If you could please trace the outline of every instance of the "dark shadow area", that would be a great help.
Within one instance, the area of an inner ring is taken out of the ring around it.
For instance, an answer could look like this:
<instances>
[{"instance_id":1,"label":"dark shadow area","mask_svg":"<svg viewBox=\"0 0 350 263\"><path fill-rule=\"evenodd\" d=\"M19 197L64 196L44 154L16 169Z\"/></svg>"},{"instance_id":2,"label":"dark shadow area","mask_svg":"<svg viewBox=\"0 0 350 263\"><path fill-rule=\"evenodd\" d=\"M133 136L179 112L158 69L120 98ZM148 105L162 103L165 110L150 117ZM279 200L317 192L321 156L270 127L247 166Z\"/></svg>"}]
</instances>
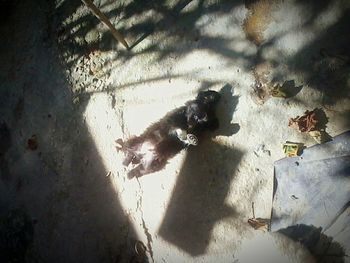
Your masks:
<instances>
[{"instance_id":1,"label":"dark shadow area","mask_svg":"<svg viewBox=\"0 0 350 263\"><path fill-rule=\"evenodd\" d=\"M296 225L277 231L296 241L300 243L307 248L310 252L315 258L317 262L322 263L341 263L345 262L345 251L342 246L331 238L322 233L322 228L317 228L313 226L303 225Z\"/></svg>"},{"instance_id":2,"label":"dark shadow area","mask_svg":"<svg viewBox=\"0 0 350 263\"><path fill-rule=\"evenodd\" d=\"M296 54L288 57L276 48L276 57L287 58L282 62L287 65L290 71L304 77L304 84L311 88L323 92L322 106L327 108L335 105L340 101L346 98L350 99L350 87L348 81L348 77L350 73L350 26L350 10L346 2L338 2L343 9L341 15L337 17L335 23L324 29L311 41L303 46ZM305 21L300 27L312 31L315 26L315 31L319 30L315 24L320 23L320 19L331 7L336 1L329 0L319 1L297 1L296 5L302 6L306 17ZM274 46L291 31L295 31L295 27L287 30L262 43L258 48L257 55L255 59L255 66L267 61L262 56L263 52ZM268 61L275 67L279 67L279 59ZM277 73L277 79L284 79L283 75ZM248 4L256 3L258 0L248 0ZM293 19L286 17L285 20Z\"/></svg>"},{"instance_id":3,"label":"dark shadow area","mask_svg":"<svg viewBox=\"0 0 350 263\"><path fill-rule=\"evenodd\" d=\"M33 241L33 222L23 210L18 209L16 210L12 210L5 216L0 219L0 252L1 258L3 262L25 262L25 258L27 250L29 246Z\"/></svg>"},{"instance_id":4,"label":"dark shadow area","mask_svg":"<svg viewBox=\"0 0 350 263\"><path fill-rule=\"evenodd\" d=\"M93 139L90 134L82 115L90 97L82 98L79 104L74 104L67 79L56 49L56 39L47 36L46 26L51 20L49 16L55 10L50 1L43 0L35 1L16 1L15 10L6 19L6 24L0 25L0 33L7 36L0 49L0 60L8 62L1 65L0 110L0 167L1 171L0 184L0 253L1 262L122 262L146 262L136 257L134 247L137 236L127 214L125 214L116 192L104 166ZM33 134L37 135L37 147L27 149L27 141ZM73 9L74 3L79 1L70 1Z\"/></svg>"},{"instance_id":5,"label":"dark shadow area","mask_svg":"<svg viewBox=\"0 0 350 263\"><path fill-rule=\"evenodd\" d=\"M16 5L18 2L18 0L1 0L0 3L0 22L1 24L6 22L7 20L15 10Z\"/></svg>"},{"instance_id":6,"label":"dark shadow area","mask_svg":"<svg viewBox=\"0 0 350 263\"><path fill-rule=\"evenodd\" d=\"M348 76L350 72L350 29L348 25L350 24L350 10L345 8L342 16L331 26L320 34L310 43L305 46L295 55L289 59L288 63L293 71L303 74L306 78L306 82L310 87L324 92L323 104L328 105L334 105L339 99L350 98L350 92L348 82ZM312 25L324 9L318 7L318 1L311 1L309 5L315 6L314 12L311 16L308 25ZM320 5L326 7L329 5ZM332 1L324 1L329 3Z\"/></svg>"},{"instance_id":7,"label":"dark shadow area","mask_svg":"<svg viewBox=\"0 0 350 263\"><path fill-rule=\"evenodd\" d=\"M217 135L226 136L230 136L238 132L240 128L238 123L231 123L232 119L232 115L233 116L239 101L239 96L235 95L233 95L233 89L234 89L231 85L227 84L220 90L221 98L221 99L216 112L219 119L220 124L219 128L215 131L214 131L212 136L219 136Z\"/></svg>"},{"instance_id":8,"label":"dark shadow area","mask_svg":"<svg viewBox=\"0 0 350 263\"><path fill-rule=\"evenodd\" d=\"M317 130L326 130L327 125L328 121L329 121L327 116L324 110L320 108L316 108L315 110L314 108L315 117L318 121L316 127Z\"/></svg>"},{"instance_id":9,"label":"dark shadow area","mask_svg":"<svg viewBox=\"0 0 350 263\"><path fill-rule=\"evenodd\" d=\"M8 150L11 146L12 144L10 131L6 123L6 122L0 120L0 177L5 183L8 179L9 181L8 175L9 173L7 163L5 157L5 155Z\"/></svg>"},{"instance_id":10,"label":"dark shadow area","mask_svg":"<svg viewBox=\"0 0 350 263\"><path fill-rule=\"evenodd\" d=\"M226 217L234 217L237 215L235 209L225 204L225 202L235 170L241 159L243 154L240 150L230 148L214 142L210 139L215 135L211 134L202 139L198 146L188 149L187 155L179 174L178 179L161 226L159 230L159 235L164 239L193 256L198 256L205 253L210 241L211 233L216 223ZM227 84L221 92L227 96L222 97L221 105L223 104L218 116L220 124L220 131L225 135L234 133L238 130L236 126L232 127L230 121L238 101L237 96L232 96L232 88ZM226 112L222 112L227 104Z\"/></svg>"}]
</instances>

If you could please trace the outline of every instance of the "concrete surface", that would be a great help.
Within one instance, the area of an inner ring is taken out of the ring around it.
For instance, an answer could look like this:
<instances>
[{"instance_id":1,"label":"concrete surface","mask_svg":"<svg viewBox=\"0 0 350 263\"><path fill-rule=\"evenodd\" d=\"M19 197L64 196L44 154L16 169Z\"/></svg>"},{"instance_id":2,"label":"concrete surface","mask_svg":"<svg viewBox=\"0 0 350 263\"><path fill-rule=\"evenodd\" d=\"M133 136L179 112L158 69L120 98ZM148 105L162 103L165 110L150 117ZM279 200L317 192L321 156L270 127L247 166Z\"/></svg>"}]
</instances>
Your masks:
<instances>
[{"instance_id":1,"label":"concrete surface","mask_svg":"<svg viewBox=\"0 0 350 263\"><path fill-rule=\"evenodd\" d=\"M133 47L129 52L115 41L106 29L80 1L28 1L8 3L0 30L3 37L0 53L1 98L1 145L0 216L5 219L13 209L22 209L33 222L33 234L27 243L21 245L22 257L29 262L137 262L133 250L134 240L139 239L147 246L148 261L160 262L314 262L313 257L302 245L278 233L265 233L252 229L246 222L252 215L252 201L256 217L269 218L272 204L273 162L283 157L282 144L286 141L302 142L309 146L316 143L313 139L288 127L288 119L316 107L322 108L329 119L326 132L334 136L350 128L349 79L349 1L335 1L242 1L116 1L100 0L95 2L111 19ZM215 134L211 134L197 147L183 152L171 160L164 170L135 180L126 180L126 170L121 166L122 155L115 151L114 140L141 133L148 125L195 96L197 91L209 88L226 92L218 110L221 127ZM260 105L252 93L258 80L267 87L271 83L288 83L299 92L289 99L271 98ZM28 138L36 134L39 148L33 151L26 147ZM349 255L348 244L342 244Z\"/></svg>"}]
</instances>

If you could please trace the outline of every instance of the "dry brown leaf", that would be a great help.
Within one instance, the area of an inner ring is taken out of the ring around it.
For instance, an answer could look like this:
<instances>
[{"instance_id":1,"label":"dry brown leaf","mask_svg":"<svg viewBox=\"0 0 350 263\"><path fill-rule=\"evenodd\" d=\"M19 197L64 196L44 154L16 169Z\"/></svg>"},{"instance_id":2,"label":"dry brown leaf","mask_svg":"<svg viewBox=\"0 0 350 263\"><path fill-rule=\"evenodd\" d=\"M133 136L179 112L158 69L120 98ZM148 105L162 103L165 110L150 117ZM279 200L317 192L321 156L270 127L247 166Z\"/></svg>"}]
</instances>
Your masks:
<instances>
[{"instance_id":1,"label":"dry brown leaf","mask_svg":"<svg viewBox=\"0 0 350 263\"><path fill-rule=\"evenodd\" d=\"M316 127L319 120L317 120L315 112L315 110L311 111L306 111L303 116L298 116L295 118L290 118L288 126L294 128L300 132L308 132L312 131L317 130Z\"/></svg>"},{"instance_id":2,"label":"dry brown leaf","mask_svg":"<svg viewBox=\"0 0 350 263\"><path fill-rule=\"evenodd\" d=\"M250 226L251 226L256 230L260 230L267 231L268 229L270 219L256 218L251 218L247 220Z\"/></svg>"}]
</instances>

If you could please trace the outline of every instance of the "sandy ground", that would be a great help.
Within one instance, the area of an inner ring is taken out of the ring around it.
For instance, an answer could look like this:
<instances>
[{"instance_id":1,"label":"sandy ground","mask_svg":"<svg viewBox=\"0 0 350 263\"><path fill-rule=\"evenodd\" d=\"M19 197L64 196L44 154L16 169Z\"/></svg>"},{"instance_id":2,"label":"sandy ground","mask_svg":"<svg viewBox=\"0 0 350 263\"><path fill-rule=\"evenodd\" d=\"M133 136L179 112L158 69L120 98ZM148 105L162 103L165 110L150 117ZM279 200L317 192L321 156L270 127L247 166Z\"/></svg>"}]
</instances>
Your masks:
<instances>
[{"instance_id":1,"label":"sandy ground","mask_svg":"<svg viewBox=\"0 0 350 263\"><path fill-rule=\"evenodd\" d=\"M14 208L21 208L33 220L34 235L25 247L25 258L31 262L128 262L132 256L132 240L139 239L147 246L149 262L313 262L312 256L299 244L278 233L265 233L252 229L246 222L252 215L252 201L256 217L269 218L272 206L273 162L284 157L282 146L285 141L303 142L307 147L316 144L313 139L288 127L288 119L318 107L323 109L329 119L326 130L332 137L349 129L349 68L343 62L349 60L348 20L350 7L347 1L330 1L326 3L293 1L258 1L257 5L236 1L187 1L183 6L175 1L152 4L124 1L118 3L101 0L96 2L125 36L129 44L137 43L129 52L114 40L104 26L97 21L79 1L57 1L54 7L44 1L40 4L23 1L5 18L8 26L1 26L2 35L6 35L0 55L1 63L1 119L10 135L1 140L11 142L1 151L0 211L3 218ZM138 134L169 111L195 97L198 90L223 90L225 94L218 108L220 129L203 140L199 146L180 153L162 171L134 180L126 180L126 171L121 165L122 155L114 150L114 140ZM258 79L265 87L273 83L286 83L299 92L289 99L271 98L260 105L252 93ZM37 137L39 148L33 151L26 147L27 141L34 133ZM319 54L321 49L326 49L326 55Z\"/></svg>"}]
</instances>

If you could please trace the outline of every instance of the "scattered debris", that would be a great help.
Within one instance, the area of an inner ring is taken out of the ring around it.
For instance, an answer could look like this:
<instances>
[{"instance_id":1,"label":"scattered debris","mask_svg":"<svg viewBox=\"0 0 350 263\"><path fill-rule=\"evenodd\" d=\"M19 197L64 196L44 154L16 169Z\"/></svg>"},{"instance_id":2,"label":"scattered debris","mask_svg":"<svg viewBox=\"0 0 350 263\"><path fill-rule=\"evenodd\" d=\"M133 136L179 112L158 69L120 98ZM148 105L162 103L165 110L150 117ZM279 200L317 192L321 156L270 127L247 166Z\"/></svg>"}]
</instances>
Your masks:
<instances>
[{"instance_id":1,"label":"scattered debris","mask_svg":"<svg viewBox=\"0 0 350 263\"><path fill-rule=\"evenodd\" d=\"M270 97L271 96L269 92L268 93L268 88L266 84L271 82L272 80L271 74L273 67L272 63L267 62L263 62L256 65L253 71L254 79L255 77L255 82L253 86L253 91L251 95L252 98L255 103L261 105L265 103Z\"/></svg>"},{"instance_id":2,"label":"scattered debris","mask_svg":"<svg viewBox=\"0 0 350 263\"><path fill-rule=\"evenodd\" d=\"M293 157L301 155L304 148L305 148L303 143L296 143L287 141L283 146L283 148L284 152L287 157Z\"/></svg>"},{"instance_id":3,"label":"scattered debris","mask_svg":"<svg viewBox=\"0 0 350 263\"><path fill-rule=\"evenodd\" d=\"M269 98L273 97L280 98L284 98L284 99L292 97L299 93L303 86L296 86L295 81L291 80L284 81L282 85L281 82L277 82L274 80L271 72L273 71L274 67L270 62L264 62L257 65L256 66L253 71L253 74L255 78L255 82L253 86L253 91L251 94L253 101L257 104L261 105L265 103Z\"/></svg>"},{"instance_id":4,"label":"scattered debris","mask_svg":"<svg viewBox=\"0 0 350 263\"><path fill-rule=\"evenodd\" d=\"M268 231L269 224L270 220L269 219L257 218L250 218L252 219L248 219L248 221L249 225L253 227L256 230Z\"/></svg>"},{"instance_id":5,"label":"scattered debris","mask_svg":"<svg viewBox=\"0 0 350 263\"><path fill-rule=\"evenodd\" d=\"M318 120L316 116L315 110L311 111L308 111L308 110L303 114L305 115L295 117L290 119L289 122L288 126L289 126L299 131L300 132L307 132L314 131L316 130L316 126L318 122Z\"/></svg>"},{"instance_id":6,"label":"scattered debris","mask_svg":"<svg viewBox=\"0 0 350 263\"><path fill-rule=\"evenodd\" d=\"M279 83L274 84L271 90L270 91L271 96L281 98L290 98L296 96L301 90L303 86L297 86L294 80L287 80L289 81L285 81L282 85Z\"/></svg>"},{"instance_id":7,"label":"scattered debris","mask_svg":"<svg viewBox=\"0 0 350 263\"><path fill-rule=\"evenodd\" d=\"M283 90L283 86L281 86L281 85L277 83L278 84L274 84L274 85L269 92L272 95L270 96L281 98L286 98L288 97L286 92Z\"/></svg>"},{"instance_id":8,"label":"scattered debris","mask_svg":"<svg viewBox=\"0 0 350 263\"><path fill-rule=\"evenodd\" d=\"M254 203L253 201L252 204L252 208L253 218L248 219L248 224L254 228L256 230L268 231L269 225L270 220L268 219L259 218L255 218Z\"/></svg>"},{"instance_id":9,"label":"scattered debris","mask_svg":"<svg viewBox=\"0 0 350 263\"><path fill-rule=\"evenodd\" d=\"M322 109L317 108L309 112L308 109L302 116L298 116L289 120L288 126L293 128L302 133L309 133L309 135L315 139L318 143L322 143L331 140L331 136L325 131L328 120L327 116Z\"/></svg>"},{"instance_id":10,"label":"scattered debris","mask_svg":"<svg viewBox=\"0 0 350 263\"><path fill-rule=\"evenodd\" d=\"M110 63L108 63L108 55L97 50L90 50L83 56L78 59L73 67L71 74L73 80L73 91L74 95L78 95L82 93L98 91L108 87L108 80L110 67Z\"/></svg>"},{"instance_id":11,"label":"scattered debris","mask_svg":"<svg viewBox=\"0 0 350 263\"><path fill-rule=\"evenodd\" d=\"M30 137L27 141L27 148L33 151L35 151L38 147L37 137L36 135L32 135L31 138Z\"/></svg>"},{"instance_id":12,"label":"scattered debris","mask_svg":"<svg viewBox=\"0 0 350 263\"><path fill-rule=\"evenodd\" d=\"M259 157L263 154L270 156L271 156L271 151L267 149L266 149L264 144L259 144L261 145L258 145L254 151L254 154L258 157Z\"/></svg>"},{"instance_id":13,"label":"scattered debris","mask_svg":"<svg viewBox=\"0 0 350 263\"><path fill-rule=\"evenodd\" d=\"M265 103L270 97L270 92L269 94L268 90L264 84L258 80L256 80L254 85L253 86L253 91L251 95L251 96L253 100L256 104L261 105Z\"/></svg>"},{"instance_id":14,"label":"scattered debris","mask_svg":"<svg viewBox=\"0 0 350 263\"><path fill-rule=\"evenodd\" d=\"M258 79L256 79L253 89L254 91L252 95L255 102L260 105L264 103L271 97L279 98L283 98L286 99L294 96L298 93L299 93L302 88L302 86L296 86L294 80L290 80L286 81L282 84L276 82L268 81L270 82L265 82L261 81Z\"/></svg>"}]
</instances>

